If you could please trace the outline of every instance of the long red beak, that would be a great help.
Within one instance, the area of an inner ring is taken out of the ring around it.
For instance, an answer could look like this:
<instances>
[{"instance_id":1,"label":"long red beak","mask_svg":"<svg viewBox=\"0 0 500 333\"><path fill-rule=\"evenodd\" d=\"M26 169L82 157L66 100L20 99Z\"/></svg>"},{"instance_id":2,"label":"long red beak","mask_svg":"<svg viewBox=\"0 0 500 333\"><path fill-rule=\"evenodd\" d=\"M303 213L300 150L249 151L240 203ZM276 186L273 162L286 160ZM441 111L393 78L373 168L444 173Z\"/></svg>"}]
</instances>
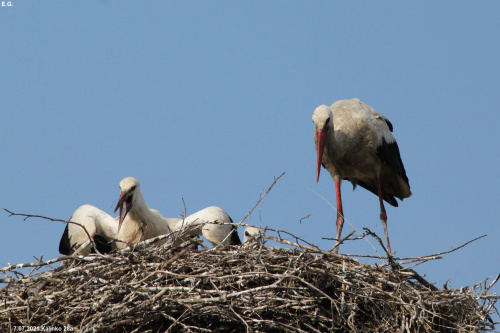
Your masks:
<instances>
[{"instance_id":1,"label":"long red beak","mask_svg":"<svg viewBox=\"0 0 500 333\"><path fill-rule=\"evenodd\" d=\"M320 129L318 130L317 131L317 182L319 182L320 172L322 164L323 163L321 163L327 136L328 130L324 131Z\"/></svg>"}]
</instances>

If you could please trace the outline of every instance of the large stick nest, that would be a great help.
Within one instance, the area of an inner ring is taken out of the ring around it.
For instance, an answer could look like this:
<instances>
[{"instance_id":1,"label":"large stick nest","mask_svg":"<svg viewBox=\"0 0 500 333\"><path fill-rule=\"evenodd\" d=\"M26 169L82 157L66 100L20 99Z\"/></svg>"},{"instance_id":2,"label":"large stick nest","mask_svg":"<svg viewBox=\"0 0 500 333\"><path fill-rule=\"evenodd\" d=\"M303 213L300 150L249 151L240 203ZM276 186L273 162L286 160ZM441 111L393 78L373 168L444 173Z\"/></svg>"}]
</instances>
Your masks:
<instances>
[{"instance_id":1,"label":"large stick nest","mask_svg":"<svg viewBox=\"0 0 500 333\"><path fill-rule=\"evenodd\" d=\"M21 276L17 269L23 265L14 265L0 270L7 277L0 282L9 282L0 291L0 331L14 330L14 326L49 327L69 327L82 332L318 332L338 331L361 332L472 332L494 330L490 316L495 310L496 296L477 292L481 285L471 289L439 290L412 270L403 268L397 264L392 267L362 264L354 259L333 254L317 253L301 248L292 249L272 248L256 244L198 251L192 245L179 248L142 246L106 255L62 257L53 261L64 261L60 268L52 268L49 262L39 262L28 275ZM40 266L50 267L47 271L39 272Z\"/></svg>"}]
</instances>

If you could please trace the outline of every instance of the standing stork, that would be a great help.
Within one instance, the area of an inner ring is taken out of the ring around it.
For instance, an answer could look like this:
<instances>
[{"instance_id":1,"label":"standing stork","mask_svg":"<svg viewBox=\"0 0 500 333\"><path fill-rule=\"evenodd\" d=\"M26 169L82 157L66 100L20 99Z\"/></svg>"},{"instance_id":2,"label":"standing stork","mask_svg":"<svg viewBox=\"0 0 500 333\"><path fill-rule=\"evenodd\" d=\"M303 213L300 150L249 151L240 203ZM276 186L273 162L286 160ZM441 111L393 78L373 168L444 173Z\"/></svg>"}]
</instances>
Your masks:
<instances>
[{"instance_id":1,"label":"standing stork","mask_svg":"<svg viewBox=\"0 0 500 333\"><path fill-rule=\"evenodd\" d=\"M393 127L389 120L366 104L357 99L335 101L330 107L323 105L316 108L313 114L312 119L315 125L314 140L317 152L317 183L319 180L321 165L329 171L335 183L337 206L337 215L336 224L337 228L335 253L338 253L338 248L344 221L341 194L341 180L349 180L355 188L357 184L378 196L380 204L380 218L383 224L388 252L391 256L391 251L387 227L387 216L383 201L397 207L396 197L401 200L411 196L409 183L396 141L392 133Z\"/></svg>"}]
</instances>

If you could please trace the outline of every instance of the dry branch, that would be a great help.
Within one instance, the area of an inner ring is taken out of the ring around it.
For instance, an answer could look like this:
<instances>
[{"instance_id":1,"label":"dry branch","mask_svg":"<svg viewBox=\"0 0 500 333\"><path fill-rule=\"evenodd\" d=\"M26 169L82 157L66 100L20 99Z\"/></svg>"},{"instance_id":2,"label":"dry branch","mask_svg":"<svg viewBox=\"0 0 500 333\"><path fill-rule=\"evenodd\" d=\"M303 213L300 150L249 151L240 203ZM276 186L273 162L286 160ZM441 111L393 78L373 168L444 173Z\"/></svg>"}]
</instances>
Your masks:
<instances>
[{"instance_id":1,"label":"dry branch","mask_svg":"<svg viewBox=\"0 0 500 333\"><path fill-rule=\"evenodd\" d=\"M49 220L53 222L60 222L68 224L74 224L80 226L85 232L87 234L88 240L92 245L92 246L98 254L100 254L96 246L95 245L93 238L89 233L85 226L77 222L59 219L47 217L39 215L29 214L16 213L12 212L9 210L4 208L4 212L5 211L10 214L8 215L11 216L19 216L24 217L24 221L25 221L30 218L39 218Z\"/></svg>"},{"instance_id":2,"label":"dry branch","mask_svg":"<svg viewBox=\"0 0 500 333\"><path fill-rule=\"evenodd\" d=\"M0 291L0 332L13 331L20 326L61 328L70 327L80 332L330 332L476 332L493 331L495 327L490 315L499 313L495 306L499 296L487 293L500 278L500 274L488 286L486 281L471 288L439 290L410 267L403 267L404 263L416 264L437 258L450 251L419 258L404 258L406 262L393 263L392 267L362 264L350 257L325 251L285 231L264 227L262 238L293 247L293 249L271 248L257 243L231 247L219 247L205 251L194 250L201 242L192 240L172 248L172 235L165 235L136 244L108 255L93 254L88 256L74 255L34 263L11 265L0 269L5 285ZM241 222L234 225L245 226L245 220L270 191L282 174L272 184ZM17 214L7 211L11 215L38 217L61 222L70 222L33 215ZM154 243L161 239L167 239L167 243L159 247ZM32 268L27 275L18 270ZM285 240L280 235L284 235L296 241ZM57 269L51 265L63 262ZM270 236L267 232L274 232L278 237Z\"/></svg>"},{"instance_id":3,"label":"dry branch","mask_svg":"<svg viewBox=\"0 0 500 333\"><path fill-rule=\"evenodd\" d=\"M300 245L293 249L271 248L259 245L226 247L207 251L192 250L195 240L178 249L166 244L160 247L137 246L107 255L68 256L33 264L29 267L48 267L51 262L63 261L64 265L20 279L7 275L14 270L28 265L14 265L1 269L9 283L0 290L0 331L7 331L18 325L63 327L70 326L82 332L140 331L157 332L307 332L345 331L356 332L472 332L493 330L489 316L495 309L496 295L479 294L476 289L438 290L422 278L403 268L394 271L383 267L361 264L352 259ZM295 244L273 236L272 241L291 245Z\"/></svg>"}]
</instances>

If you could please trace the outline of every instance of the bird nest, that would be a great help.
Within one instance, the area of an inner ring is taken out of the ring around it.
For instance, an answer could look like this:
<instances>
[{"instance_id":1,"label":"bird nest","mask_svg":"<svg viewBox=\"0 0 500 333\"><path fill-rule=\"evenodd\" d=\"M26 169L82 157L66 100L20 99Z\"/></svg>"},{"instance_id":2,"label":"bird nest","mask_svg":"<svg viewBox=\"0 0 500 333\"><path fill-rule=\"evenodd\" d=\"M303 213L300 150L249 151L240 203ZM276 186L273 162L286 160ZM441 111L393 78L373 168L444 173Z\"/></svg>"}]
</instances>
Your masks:
<instances>
[{"instance_id":1,"label":"bird nest","mask_svg":"<svg viewBox=\"0 0 500 333\"><path fill-rule=\"evenodd\" d=\"M200 251L195 248L200 242L193 240L177 248L169 246L139 246L106 255L69 256L31 264L12 265L1 270L6 278L0 281L8 283L0 291L0 331L19 331L21 327L37 330L96 332L317 332L339 331L360 332L464 332L490 331L495 328L490 316L495 310L496 295L487 295L488 287L483 283L471 288L439 290L414 271L395 263L384 266L363 264L352 258L299 245L290 249L268 247L254 243L250 245L224 247ZM28 274L21 275L19 269L28 266L33 267ZM57 268L50 266L59 261L64 263Z\"/></svg>"}]
</instances>

